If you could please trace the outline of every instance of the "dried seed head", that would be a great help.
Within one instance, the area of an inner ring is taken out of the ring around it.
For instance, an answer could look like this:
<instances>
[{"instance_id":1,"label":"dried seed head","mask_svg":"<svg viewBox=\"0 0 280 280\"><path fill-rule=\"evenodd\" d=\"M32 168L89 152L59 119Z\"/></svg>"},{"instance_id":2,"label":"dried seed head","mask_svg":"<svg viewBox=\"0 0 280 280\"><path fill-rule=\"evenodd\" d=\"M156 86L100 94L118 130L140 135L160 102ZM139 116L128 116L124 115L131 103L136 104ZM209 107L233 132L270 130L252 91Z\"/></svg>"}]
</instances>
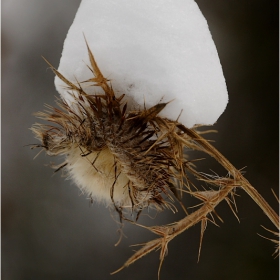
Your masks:
<instances>
[{"instance_id":1,"label":"dried seed head","mask_svg":"<svg viewBox=\"0 0 280 280\"><path fill-rule=\"evenodd\" d=\"M184 176L183 168L187 162L183 156L183 145L173 136L180 132L176 122L169 121L158 116L159 112L168 104L160 103L147 110L141 111L127 111L127 104L123 102L124 95L117 97L114 93L113 88L103 76L97 65L89 48L88 49L92 72L95 77L85 82L91 82L93 86L100 86L105 94L89 95L83 90L80 84L76 85L68 81L65 77L49 64L56 75L66 83L72 96L73 103L69 104L65 100L57 101L60 108L53 108L49 106L47 111L36 113L37 117L52 123L52 125L35 124L32 129L36 137L41 141L41 145L49 156L64 155L66 160L56 169L66 168L69 175L80 188L98 201L102 201L108 204L113 204L119 213L128 208L138 212L147 206L152 206L159 210L172 207L173 195L177 196L177 188L182 187Z\"/></svg>"}]
</instances>

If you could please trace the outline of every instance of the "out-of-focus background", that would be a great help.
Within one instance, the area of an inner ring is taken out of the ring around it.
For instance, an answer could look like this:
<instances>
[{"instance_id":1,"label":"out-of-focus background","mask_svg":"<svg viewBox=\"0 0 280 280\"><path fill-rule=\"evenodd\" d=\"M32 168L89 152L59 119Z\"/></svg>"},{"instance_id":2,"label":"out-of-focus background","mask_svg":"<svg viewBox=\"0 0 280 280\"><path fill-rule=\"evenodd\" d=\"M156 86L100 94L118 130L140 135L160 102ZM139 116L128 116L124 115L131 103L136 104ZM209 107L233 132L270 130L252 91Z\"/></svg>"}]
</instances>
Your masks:
<instances>
[{"instance_id":1,"label":"out-of-focus background","mask_svg":"<svg viewBox=\"0 0 280 280\"><path fill-rule=\"evenodd\" d=\"M54 66L58 66L64 40L79 5L80 0L2 0L2 233L2 280L41 279L135 279L157 279L157 270L159 262L159 252L152 253L118 274L110 276L110 272L120 267L133 252L129 245L148 241L155 236L143 229L125 224L124 231L126 236L118 246L114 246L118 239L118 225L112 218L109 210L102 205L90 204L75 185L54 173L47 165L52 160L43 154L33 160L38 151L33 151L24 145L37 143L29 129L36 120L32 113L43 109L44 103L54 105L54 96L57 96L53 83L54 76L40 56L46 57ZM245 168L247 178L271 204L274 209L278 210L278 204L271 191L278 193L278 9L277 0L235 1L214 0L208 1L196 0L207 20L217 47L229 91L229 105L214 127L219 133L210 137L216 141L214 145L238 168ZM237 200L240 224L224 202L216 209L224 221L219 228L209 223L204 239L200 260L197 264L200 226L196 226L176 238L169 245L169 251L161 271L161 279L233 279L261 279L278 279L278 259L273 259L274 245L256 234L273 237L259 225L275 230L273 226L263 213L245 193L239 190ZM154 219L143 216L139 222L149 224L163 224L183 217L167 211L160 214ZM225 176L225 171L205 161L203 169L211 169Z\"/></svg>"}]
</instances>

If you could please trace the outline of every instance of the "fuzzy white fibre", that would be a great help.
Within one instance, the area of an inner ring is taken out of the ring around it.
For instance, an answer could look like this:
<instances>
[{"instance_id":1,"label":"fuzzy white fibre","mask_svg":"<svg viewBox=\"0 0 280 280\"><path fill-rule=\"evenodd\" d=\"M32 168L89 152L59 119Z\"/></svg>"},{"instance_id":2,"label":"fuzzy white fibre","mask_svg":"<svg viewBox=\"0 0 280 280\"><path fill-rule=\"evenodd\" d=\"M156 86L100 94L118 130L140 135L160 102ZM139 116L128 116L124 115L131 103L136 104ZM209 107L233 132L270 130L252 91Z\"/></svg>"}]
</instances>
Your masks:
<instances>
[{"instance_id":1,"label":"fuzzy white fibre","mask_svg":"<svg viewBox=\"0 0 280 280\"><path fill-rule=\"evenodd\" d=\"M104 203L106 205L111 205L112 203L110 192L115 180L114 161L114 157L108 149L104 149L98 156L98 152L94 152L84 157L81 156L82 152L79 147L73 147L67 158L68 165L66 167L69 172L71 178L83 192L92 196L95 201ZM118 178L114 186L113 198L116 205L124 207L131 207L131 204L128 192L127 184L129 180L123 172ZM92 164L96 158L94 165Z\"/></svg>"}]
</instances>

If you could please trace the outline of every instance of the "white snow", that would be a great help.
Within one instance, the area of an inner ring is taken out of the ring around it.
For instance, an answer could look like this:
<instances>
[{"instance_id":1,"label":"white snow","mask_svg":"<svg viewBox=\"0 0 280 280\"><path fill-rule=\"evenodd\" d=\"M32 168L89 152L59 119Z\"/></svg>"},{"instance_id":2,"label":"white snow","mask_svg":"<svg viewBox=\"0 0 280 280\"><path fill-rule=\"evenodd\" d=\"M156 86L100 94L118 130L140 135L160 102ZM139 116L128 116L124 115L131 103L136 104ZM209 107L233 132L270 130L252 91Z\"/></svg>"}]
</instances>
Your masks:
<instances>
[{"instance_id":1,"label":"white snow","mask_svg":"<svg viewBox=\"0 0 280 280\"><path fill-rule=\"evenodd\" d=\"M130 108L144 108L144 101L147 108L162 102L167 102L173 100L159 115L175 120L183 109L179 121L188 127L198 124L214 124L223 112L228 102L228 98L226 85L218 55L206 21L194 0L82 0L74 21L66 37L58 70L68 79L73 82L87 80L92 74L85 64L89 64L88 55L83 34L86 38L103 75L110 80L116 94L125 94L131 97ZM55 77L55 85L60 94L67 100L71 102L64 83ZM86 89L89 94L97 91L97 87Z\"/></svg>"}]
</instances>

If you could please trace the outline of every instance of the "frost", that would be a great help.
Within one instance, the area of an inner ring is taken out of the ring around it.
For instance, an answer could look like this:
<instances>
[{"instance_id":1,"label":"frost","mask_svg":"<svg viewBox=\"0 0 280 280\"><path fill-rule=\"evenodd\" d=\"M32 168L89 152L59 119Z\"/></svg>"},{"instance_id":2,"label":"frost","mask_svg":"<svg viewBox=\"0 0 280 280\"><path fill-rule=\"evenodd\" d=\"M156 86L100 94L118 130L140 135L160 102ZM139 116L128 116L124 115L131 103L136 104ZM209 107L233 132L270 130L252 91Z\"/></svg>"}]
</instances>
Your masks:
<instances>
[{"instance_id":1,"label":"frost","mask_svg":"<svg viewBox=\"0 0 280 280\"><path fill-rule=\"evenodd\" d=\"M129 100L129 107L137 109L149 108L157 103L173 101L159 114L175 121L183 109L179 121L187 127L191 127L196 124L214 124L225 109L228 99L226 84L217 52L206 21L194 0L108 0L104 1L96 0L82 0L74 21L66 37L58 71L73 83L90 79L92 74L88 68L89 63L84 34L103 75L110 80L116 95L124 93ZM55 82L57 90L70 103L71 98L63 83L56 77ZM87 87L86 83L82 85L88 93L95 93L99 89Z\"/></svg>"}]
</instances>

